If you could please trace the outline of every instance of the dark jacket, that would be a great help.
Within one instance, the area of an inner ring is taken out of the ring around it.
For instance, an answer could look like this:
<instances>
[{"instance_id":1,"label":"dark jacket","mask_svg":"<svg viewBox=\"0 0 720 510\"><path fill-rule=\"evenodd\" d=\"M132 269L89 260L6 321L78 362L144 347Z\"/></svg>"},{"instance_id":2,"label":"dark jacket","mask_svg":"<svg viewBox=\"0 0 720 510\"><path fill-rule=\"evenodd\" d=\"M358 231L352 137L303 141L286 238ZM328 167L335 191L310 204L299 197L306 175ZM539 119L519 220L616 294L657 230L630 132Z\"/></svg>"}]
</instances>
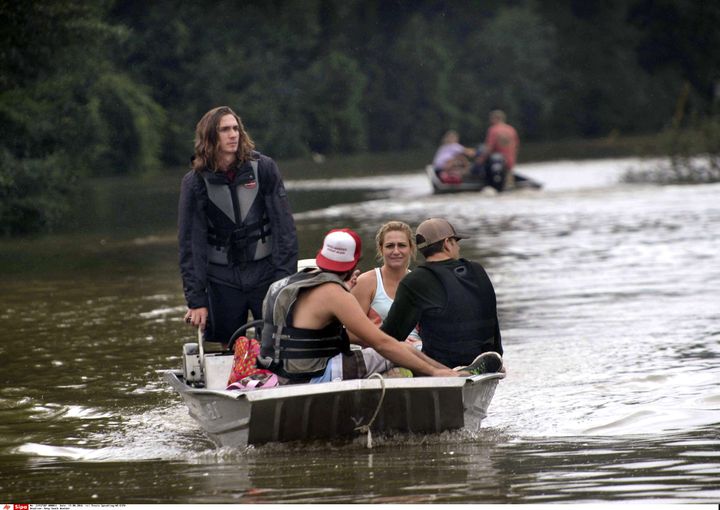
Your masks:
<instances>
[{"instance_id":1,"label":"dark jacket","mask_svg":"<svg viewBox=\"0 0 720 510\"><path fill-rule=\"evenodd\" d=\"M258 161L258 179L260 191L269 217L273 243L272 254L266 259L229 265L210 264L207 259L208 245L208 223L207 218L208 196L205 183L200 175L194 170L189 171L182 179L178 211L179 262L186 302L189 308L208 307L207 282L211 281L241 289L253 289L268 285L274 281L295 273L297 269L298 246L296 232L286 190L276 163L266 156L254 151L253 155ZM241 182L246 174L252 171L251 165L247 163L238 169L233 182Z\"/></svg>"}]
</instances>

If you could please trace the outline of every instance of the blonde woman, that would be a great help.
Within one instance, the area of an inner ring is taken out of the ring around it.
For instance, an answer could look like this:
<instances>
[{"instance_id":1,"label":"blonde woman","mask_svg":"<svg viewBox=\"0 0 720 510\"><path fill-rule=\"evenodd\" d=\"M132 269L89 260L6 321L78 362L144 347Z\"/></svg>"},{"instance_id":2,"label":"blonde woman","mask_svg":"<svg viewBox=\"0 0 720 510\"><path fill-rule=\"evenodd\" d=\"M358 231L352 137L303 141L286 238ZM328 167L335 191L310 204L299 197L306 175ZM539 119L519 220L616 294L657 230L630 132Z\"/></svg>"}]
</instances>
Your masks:
<instances>
[{"instance_id":1,"label":"blonde woman","mask_svg":"<svg viewBox=\"0 0 720 510\"><path fill-rule=\"evenodd\" d=\"M373 321L380 325L387 314L395 297L399 282L409 271L410 262L415 260L416 252L416 247L413 233L409 225L400 221L391 221L384 224L378 231L375 238L378 259L381 263L380 267L365 272L358 276L357 282L351 290L365 312ZM422 343L415 329L406 340L420 349Z\"/></svg>"}]
</instances>

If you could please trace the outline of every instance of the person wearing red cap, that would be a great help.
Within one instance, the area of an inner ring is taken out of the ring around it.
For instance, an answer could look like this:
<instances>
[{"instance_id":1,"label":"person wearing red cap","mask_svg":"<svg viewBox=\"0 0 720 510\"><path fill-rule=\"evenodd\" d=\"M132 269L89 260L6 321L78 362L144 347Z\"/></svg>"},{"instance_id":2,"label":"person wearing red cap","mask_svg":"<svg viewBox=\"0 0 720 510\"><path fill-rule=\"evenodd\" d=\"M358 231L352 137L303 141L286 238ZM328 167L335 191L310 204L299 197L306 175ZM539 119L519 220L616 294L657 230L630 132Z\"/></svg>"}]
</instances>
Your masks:
<instances>
[{"instance_id":1,"label":"person wearing red cap","mask_svg":"<svg viewBox=\"0 0 720 510\"><path fill-rule=\"evenodd\" d=\"M316 257L317 268L308 268L272 284L263 303L263 323L261 339L261 352L257 362L275 373L286 383L321 382L368 377L374 373L382 373L396 366L404 367L419 375L442 376L456 376L460 374L429 358L407 344L398 342L380 330L366 315L347 287L361 257L362 243L358 234L349 229L334 229L327 233ZM351 349L348 333L360 340L366 348Z\"/></svg>"},{"instance_id":2,"label":"person wearing red cap","mask_svg":"<svg viewBox=\"0 0 720 510\"><path fill-rule=\"evenodd\" d=\"M430 357L447 366L480 368L484 367L482 371L493 372L502 369L501 356L503 352L497 312L496 297L492 283L481 265L461 258L459 241L468 236L458 233L446 219L432 218L421 223L416 230L416 243L426 262L407 275L399 284L395 298L381 329L397 340L404 340L416 324L423 343L422 351Z\"/></svg>"}]
</instances>

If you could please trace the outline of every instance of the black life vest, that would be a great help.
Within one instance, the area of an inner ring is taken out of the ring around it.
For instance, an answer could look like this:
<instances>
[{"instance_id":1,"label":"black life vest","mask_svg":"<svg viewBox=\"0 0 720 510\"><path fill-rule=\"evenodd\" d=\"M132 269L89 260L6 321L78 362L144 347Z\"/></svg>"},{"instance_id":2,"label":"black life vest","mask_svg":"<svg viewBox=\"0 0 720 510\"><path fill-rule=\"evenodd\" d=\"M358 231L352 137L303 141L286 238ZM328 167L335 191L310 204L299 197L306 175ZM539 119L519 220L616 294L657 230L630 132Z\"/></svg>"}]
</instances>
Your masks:
<instances>
[{"instance_id":1,"label":"black life vest","mask_svg":"<svg viewBox=\"0 0 720 510\"><path fill-rule=\"evenodd\" d=\"M345 289L344 283L336 274L321 271L314 268L309 268L275 282L270 287L263 303L263 323L261 342L261 353L257 363L290 380L305 380L322 375L330 358L340 353L349 352L349 341L346 331L340 322L334 322L320 330L298 328L292 327L292 314L294 305L301 291L329 282L339 284Z\"/></svg>"},{"instance_id":2,"label":"black life vest","mask_svg":"<svg viewBox=\"0 0 720 510\"><path fill-rule=\"evenodd\" d=\"M451 368L460 365L469 365L477 355L483 352L496 350L495 333L497 325L497 317L495 295L490 281L486 274L478 275L470 262L461 259L462 264L454 267L434 263L418 266L417 270L429 270L441 281L448 297L445 307L438 311L423 313L419 323L419 328L423 341L423 353Z\"/></svg>"},{"instance_id":3,"label":"black life vest","mask_svg":"<svg viewBox=\"0 0 720 510\"><path fill-rule=\"evenodd\" d=\"M228 183L226 175L205 171L200 173L206 185L208 200L207 214L208 220L208 261L213 264L226 265L241 265L247 262L263 259L271 254L272 244L270 222L261 193L256 160L252 160L250 171L241 170L232 183Z\"/></svg>"}]
</instances>

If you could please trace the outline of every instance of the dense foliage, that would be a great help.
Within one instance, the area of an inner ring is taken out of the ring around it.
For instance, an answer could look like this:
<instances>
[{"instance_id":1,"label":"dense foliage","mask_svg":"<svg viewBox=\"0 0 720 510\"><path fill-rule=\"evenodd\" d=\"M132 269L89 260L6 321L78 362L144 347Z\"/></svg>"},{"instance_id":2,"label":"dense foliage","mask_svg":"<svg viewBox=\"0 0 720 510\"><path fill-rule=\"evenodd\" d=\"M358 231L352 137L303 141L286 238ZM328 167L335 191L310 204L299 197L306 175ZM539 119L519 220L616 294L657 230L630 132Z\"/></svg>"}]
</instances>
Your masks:
<instances>
[{"instance_id":1,"label":"dense foliage","mask_svg":"<svg viewBox=\"0 0 720 510\"><path fill-rule=\"evenodd\" d=\"M220 0L191 2L128 0L0 0L0 194L0 232L15 233L51 227L60 217L74 177L150 172L167 165L185 164L191 152L194 125L205 111L222 103L237 109L260 149L276 158L369 151L400 150L434 146L446 128L458 129L468 144L482 141L489 109L503 108L525 141L656 132L717 115L720 73L720 3L685 0L561 0L557 2L480 0ZM36 171L36 184L20 187Z\"/></svg>"}]
</instances>

